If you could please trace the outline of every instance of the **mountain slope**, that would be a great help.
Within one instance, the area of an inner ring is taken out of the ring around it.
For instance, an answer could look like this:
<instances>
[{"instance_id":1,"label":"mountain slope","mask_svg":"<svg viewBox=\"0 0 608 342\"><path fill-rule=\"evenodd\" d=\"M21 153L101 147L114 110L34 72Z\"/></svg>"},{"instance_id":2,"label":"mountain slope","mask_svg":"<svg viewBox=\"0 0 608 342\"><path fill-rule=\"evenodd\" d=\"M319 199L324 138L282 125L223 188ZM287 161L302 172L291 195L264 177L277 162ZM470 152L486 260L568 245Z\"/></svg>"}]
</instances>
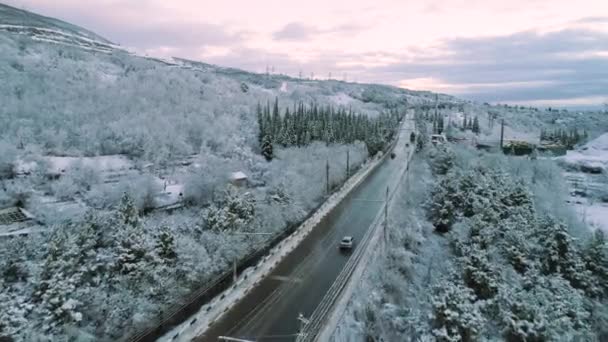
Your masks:
<instances>
[{"instance_id":1,"label":"mountain slope","mask_svg":"<svg viewBox=\"0 0 608 342\"><path fill-rule=\"evenodd\" d=\"M3 31L23 34L28 36L35 40L53 42L58 44L73 45L100 51L108 51L116 47L111 42L94 33L77 26L52 18L39 15L2 4L0 4L0 32Z\"/></svg>"},{"instance_id":2,"label":"mountain slope","mask_svg":"<svg viewBox=\"0 0 608 342\"><path fill-rule=\"evenodd\" d=\"M17 234L9 227L0 225L0 337L9 336L19 341L118 340L153 322L159 313L207 284L241 258L267 243L272 236L262 235L245 238L231 233L239 230L277 234L304 217L325 199L326 184L336 187L344 182L347 168L352 173L369 158L367 144L357 141L348 143L331 139L332 126L324 125L335 111L360 113L376 125L362 128L372 137L382 131L380 119L389 117L393 125L406 104L432 100L435 95L385 86L302 80L276 75L262 75L180 59L167 61L134 55L85 30L62 22L2 5L0 33L0 151L0 206L22 206L46 225L20 232L40 232L10 240L4 236ZM276 114L301 103L316 114L316 120L307 127L324 137L296 147L274 143L273 160L267 160L261 153L256 106L276 103ZM229 184L231 174L238 171L249 177L242 189Z\"/></svg>"}]
</instances>

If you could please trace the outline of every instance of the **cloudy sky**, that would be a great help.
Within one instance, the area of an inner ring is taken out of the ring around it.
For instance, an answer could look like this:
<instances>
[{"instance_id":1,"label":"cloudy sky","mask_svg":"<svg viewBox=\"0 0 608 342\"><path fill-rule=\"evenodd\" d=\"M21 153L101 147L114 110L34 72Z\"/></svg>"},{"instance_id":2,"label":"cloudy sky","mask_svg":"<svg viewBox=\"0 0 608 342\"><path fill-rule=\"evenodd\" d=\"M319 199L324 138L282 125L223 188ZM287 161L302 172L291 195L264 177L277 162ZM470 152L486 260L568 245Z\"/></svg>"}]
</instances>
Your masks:
<instances>
[{"instance_id":1,"label":"cloudy sky","mask_svg":"<svg viewBox=\"0 0 608 342\"><path fill-rule=\"evenodd\" d=\"M106 0L0 0L14 6L61 19L85 27L119 44L150 55L181 57L262 72L269 66L279 73L327 78L331 72L333 78L383 83L414 89L438 91L480 101L556 106L569 105L597 105L608 101L608 0L312 0L300 1L278 0Z\"/></svg>"}]
</instances>

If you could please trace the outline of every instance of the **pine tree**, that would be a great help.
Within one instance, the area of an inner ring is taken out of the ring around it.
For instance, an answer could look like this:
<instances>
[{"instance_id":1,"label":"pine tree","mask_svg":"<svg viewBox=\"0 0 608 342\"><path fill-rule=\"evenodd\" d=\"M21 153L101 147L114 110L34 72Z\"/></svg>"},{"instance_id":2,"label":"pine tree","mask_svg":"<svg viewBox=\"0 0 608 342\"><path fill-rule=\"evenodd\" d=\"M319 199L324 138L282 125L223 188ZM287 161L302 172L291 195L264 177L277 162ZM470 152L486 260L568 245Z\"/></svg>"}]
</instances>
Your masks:
<instances>
[{"instance_id":1,"label":"pine tree","mask_svg":"<svg viewBox=\"0 0 608 342\"><path fill-rule=\"evenodd\" d=\"M137 226L140 224L138 211L131 196L126 192L124 192L119 205L117 212L119 221L124 224L129 225L133 227Z\"/></svg>"},{"instance_id":2,"label":"pine tree","mask_svg":"<svg viewBox=\"0 0 608 342\"><path fill-rule=\"evenodd\" d=\"M281 118L279 113L278 98L275 98L274 107L273 106L272 117L272 125L271 134L273 139L277 138L280 132L282 124L281 122Z\"/></svg>"},{"instance_id":3,"label":"pine tree","mask_svg":"<svg viewBox=\"0 0 608 342\"><path fill-rule=\"evenodd\" d=\"M472 127L472 131L477 134L481 133L480 132L480 127L477 115L474 119L474 121Z\"/></svg>"},{"instance_id":4,"label":"pine tree","mask_svg":"<svg viewBox=\"0 0 608 342\"><path fill-rule=\"evenodd\" d=\"M602 288L604 298L608 298L608 242L606 239L603 231L597 229L594 233L592 238L584 252L584 260L587 268L596 279L595 283L596 283L598 287Z\"/></svg>"},{"instance_id":5,"label":"pine tree","mask_svg":"<svg viewBox=\"0 0 608 342\"><path fill-rule=\"evenodd\" d=\"M273 147L271 139L269 135L266 135L263 140L261 148L262 150L262 154L267 161L271 161L274 157L273 152Z\"/></svg>"},{"instance_id":6,"label":"pine tree","mask_svg":"<svg viewBox=\"0 0 608 342\"><path fill-rule=\"evenodd\" d=\"M156 236L156 243L155 247L157 255L166 263L173 262L177 257L176 248L173 235L170 230L166 227L162 227L159 232Z\"/></svg>"},{"instance_id":7,"label":"pine tree","mask_svg":"<svg viewBox=\"0 0 608 342\"><path fill-rule=\"evenodd\" d=\"M136 277L140 276L145 270L145 266L148 256L148 248L142 239L141 233L132 227L127 225L124 225L119 232L117 239L116 253L115 270L119 273L125 275L130 274Z\"/></svg>"}]
</instances>

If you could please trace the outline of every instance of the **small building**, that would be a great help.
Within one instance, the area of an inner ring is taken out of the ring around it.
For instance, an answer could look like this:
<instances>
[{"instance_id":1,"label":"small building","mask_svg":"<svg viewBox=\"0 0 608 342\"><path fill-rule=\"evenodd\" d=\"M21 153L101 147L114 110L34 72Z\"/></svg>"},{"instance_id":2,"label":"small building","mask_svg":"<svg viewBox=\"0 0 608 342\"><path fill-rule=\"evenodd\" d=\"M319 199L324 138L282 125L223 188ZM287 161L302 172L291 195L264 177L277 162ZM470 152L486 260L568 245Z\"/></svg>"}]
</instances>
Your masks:
<instances>
[{"instance_id":1,"label":"small building","mask_svg":"<svg viewBox=\"0 0 608 342\"><path fill-rule=\"evenodd\" d=\"M242 171L232 172L230 179L230 181L233 185L241 187L242 186L247 186L248 184L248 179L247 175L243 172Z\"/></svg>"},{"instance_id":2,"label":"small building","mask_svg":"<svg viewBox=\"0 0 608 342\"><path fill-rule=\"evenodd\" d=\"M10 207L8 208L0 209L0 225L5 225L32 220L34 219L34 216L25 210L21 208L17 207Z\"/></svg>"},{"instance_id":3,"label":"small building","mask_svg":"<svg viewBox=\"0 0 608 342\"><path fill-rule=\"evenodd\" d=\"M21 208L17 207L10 207L8 208L0 209L0 237L21 236L27 235L35 231L39 231L41 227L32 214Z\"/></svg>"}]
</instances>

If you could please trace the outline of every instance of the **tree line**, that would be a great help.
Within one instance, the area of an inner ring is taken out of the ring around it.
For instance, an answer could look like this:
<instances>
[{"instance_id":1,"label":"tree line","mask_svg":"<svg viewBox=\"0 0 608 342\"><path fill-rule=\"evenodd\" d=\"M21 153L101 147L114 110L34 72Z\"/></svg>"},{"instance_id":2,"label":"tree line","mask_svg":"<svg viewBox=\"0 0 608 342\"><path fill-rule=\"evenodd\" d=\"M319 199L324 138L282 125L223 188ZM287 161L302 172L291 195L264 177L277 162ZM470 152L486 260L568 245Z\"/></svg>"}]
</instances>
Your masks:
<instances>
[{"instance_id":1,"label":"tree line","mask_svg":"<svg viewBox=\"0 0 608 342\"><path fill-rule=\"evenodd\" d=\"M574 128L569 130L558 128L560 129L550 130L542 129L540 135L540 141L554 143L563 145L569 148L573 148L577 144L588 139L588 135L587 131L583 131L583 134L579 133L578 129Z\"/></svg>"},{"instance_id":2,"label":"tree line","mask_svg":"<svg viewBox=\"0 0 608 342\"><path fill-rule=\"evenodd\" d=\"M269 101L265 106L258 104L257 109L257 117L259 128L258 140L264 157L268 160L273 159L272 147L274 143L283 147L298 146L305 146L314 141L321 141L329 144L336 143L349 144L360 140L366 144L369 154L373 155L382 150L386 144L392 139L403 115L396 109L390 109L373 118L344 108L336 108L332 106L321 106L314 103L307 106L302 102L295 104L292 109L286 107L281 115L277 98L272 106Z\"/></svg>"}]
</instances>

